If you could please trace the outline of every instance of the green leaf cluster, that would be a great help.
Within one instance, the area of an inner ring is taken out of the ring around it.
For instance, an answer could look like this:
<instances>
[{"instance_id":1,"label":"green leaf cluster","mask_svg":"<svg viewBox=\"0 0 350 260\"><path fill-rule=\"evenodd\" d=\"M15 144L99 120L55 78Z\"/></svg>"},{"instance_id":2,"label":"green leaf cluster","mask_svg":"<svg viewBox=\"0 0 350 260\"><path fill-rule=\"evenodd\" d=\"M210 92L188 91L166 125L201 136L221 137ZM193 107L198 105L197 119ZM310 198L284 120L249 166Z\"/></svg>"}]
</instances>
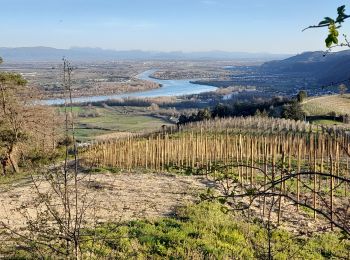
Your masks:
<instances>
[{"instance_id":1,"label":"green leaf cluster","mask_svg":"<svg viewBox=\"0 0 350 260\"><path fill-rule=\"evenodd\" d=\"M325 17L318 25L317 27L321 27L328 26L329 33L325 41L326 45L329 49L333 44L336 45L339 43L339 29L342 25L342 24L346 19L350 18L350 15L345 14L346 9L346 5L341 5L343 6L338 7L337 11L338 15L336 19L333 19L329 17Z\"/></svg>"},{"instance_id":2,"label":"green leaf cluster","mask_svg":"<svg viewBox=\"0 0 350 260\"><path fill-rule=\"evenodd\" d=\"M329 48L334 44L338 44L339 40L338 41L339 33L338 28L333 22L330 26L329 24L329 32L328 36L325 41L327 47Z\"/></svg>"}]
</instances>

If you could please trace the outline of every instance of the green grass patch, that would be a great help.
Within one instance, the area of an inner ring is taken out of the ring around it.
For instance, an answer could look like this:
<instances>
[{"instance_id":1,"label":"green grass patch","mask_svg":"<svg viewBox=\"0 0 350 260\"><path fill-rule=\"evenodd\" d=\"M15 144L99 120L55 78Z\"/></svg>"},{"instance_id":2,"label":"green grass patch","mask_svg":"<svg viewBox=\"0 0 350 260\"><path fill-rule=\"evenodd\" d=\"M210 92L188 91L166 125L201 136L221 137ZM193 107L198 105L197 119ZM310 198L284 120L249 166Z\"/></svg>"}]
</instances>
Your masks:
<instances>
[{"instance_id":1,"label":"green grass patch","mask_svg":"<svg viewBox=\"0 0 350 260\"><path fill-rule=\"evenodd\" d=\"M72 108L68 107L67 106L67 111L70 112L71 112L71 108L73 112L74 113L80 113L84 111L85 109L84 107L78 106L73 106ZM61 113L64 113L65 111L65 107L58 107L58 111Z\"/></svg>"},{"instance_id":2,"label":"green grass patch","mask_svg":"<svg viewBox=\"0 0 350 260\"><path fill-rule=\"evenodd\" d=\"M76 136L78 141L87 141L92 140L99 136L103 136L121 132L138 132L155 130L159 130L162 125L169 124L164 120L153 117L146 111L139 109L141 108L125 107L107 108L86 106L82 107L73 107L73 112L76 124ZM64 108L60 107L59 109L60 113L64 113Z\"/></svg>"},{"instance_id":3,"label":"green grass patch","mask_svg":"<svg viewBox=\"0 0 350 260\"><path fill-rule=\"evenodd\" d=\"M88 252L93 252L97 259L108 257L116 259L242 259L268 259L268 232L258 224L249 224L239 219L229 212L220 204L206 202L193 206L179 209L175 218L164 218L153 221L142 220L119 224L106 224L94 230L87 231L91 237L97 236L106 238L96 243L85 242L84 249ZM288 232L280 230L276 230L271 233L272 251L273 259L337 259L341 257L347 257L350 244L348 240L341 240L336 233L330 234L316 235L310 238L296 238Z\"/></svg>"},{"instance_id":4,"label":"green grass patch","mask_svg":"<svg viewBox=\"0 0 350 260\"><path fill-rule=\"evenodd\" d=\"M118 168L114 167L95 167L91 169L89 169L89 173L104 173L108 172L116 174L121 172L122 170Z\"/></svg>"},{"instance_id":5,"label":"green grass patch","mask_svg":"<svg viewBox=\"0 0 350 260\"><path fill-rule=\"evenodd\" d=\"M313 260L318 259L348 259L350 247L349 240L344 239L336 232L315 235L307 238L297 237L286 231L279 229L275 229L269 233L261 224L248 222L229 211L220 204L212 202L202 202L201 204L179 208L174 217L162 218L154 220L136 220L123 223L110 223L101 225L92 229L83 230L83 242L81 246L83 258L92 259L248 259L274 259L278 260L297 259ZM50 254L40 245L31 244L26 247L5 249L7 259L34 259L39 256L31 248L40 249L40 258L49 259L55 258L54 254ZM269 258L269 240L271 245L271 258Z\"/></svg>"},{"instance_id":6,"label":"green grass patch","mask_svg":"<svg viewBox=\"0 0 350 260\"><path fill-rule=\"evenodd\" d=\"M2 175L0 179L0 185L3 185L8 186L9 184L13 184L18 183L22 181L31 181L30 175L31 174L27 172L11 173L11 172L4 176ZM37 174L32 174L35 175Z\"/></svg>"}]
</instances>

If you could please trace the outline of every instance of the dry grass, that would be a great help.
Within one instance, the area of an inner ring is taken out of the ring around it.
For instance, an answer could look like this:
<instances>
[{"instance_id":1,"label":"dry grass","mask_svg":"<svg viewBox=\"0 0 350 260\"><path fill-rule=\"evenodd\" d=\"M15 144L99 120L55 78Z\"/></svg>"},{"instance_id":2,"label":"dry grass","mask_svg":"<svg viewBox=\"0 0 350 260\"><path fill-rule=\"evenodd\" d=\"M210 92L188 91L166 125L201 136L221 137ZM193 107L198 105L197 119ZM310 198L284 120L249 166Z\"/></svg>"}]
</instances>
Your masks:
<instances>
[{"instance_id":1,"label":"dry grass","mask_svg":"<svg viewBox=\"0 0 350 260\"><path fill-rule=\"evenodd\" d=\"M95 139L97 141L105 141L115 139L121 139L125 138L130 137L134 134L133 133L127 132L113 132L115 133L104 134L96 136Z\"/></svg>"},{"instance_id":2,"label":"dry grass","mask_svg":"<svg viewBox=\"0 0 350 260\"><path fill-rule=\"evenodd\" d=\"M344 96L339 95L325 96L314 98L307 100L303 105L303 107L305 111L308 115L326 115L333 111L337 113L338 114L349 114L350 116L350 96L349 94L347 95L342 95Z\"/></svg>"}]
</instances>

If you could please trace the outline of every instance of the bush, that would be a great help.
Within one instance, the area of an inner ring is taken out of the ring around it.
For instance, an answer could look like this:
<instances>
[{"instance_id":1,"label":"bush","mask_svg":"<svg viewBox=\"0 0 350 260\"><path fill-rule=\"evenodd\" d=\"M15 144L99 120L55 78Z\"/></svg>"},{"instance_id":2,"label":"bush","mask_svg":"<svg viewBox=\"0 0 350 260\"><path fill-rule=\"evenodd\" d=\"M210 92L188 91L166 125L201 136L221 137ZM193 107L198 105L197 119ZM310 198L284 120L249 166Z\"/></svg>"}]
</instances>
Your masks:
<instances>
[{"instance_id":1,"label":"bush","mask_svg":"<svg viewBox=\"0 0 350 260\"><path fill-rule=\"evenodd\" d=\"M291 103L283 106L282 117L287 119L300 120L304 120L305 116L305 114L301 106L301 104L295 101Z\"/></svg>"},{"instance_id":2,"label":"bush","mask_svg":"<svg viewBox=\"0 0 350 260\"><path fill-rule=\"evenodd\" d=\"M303 90L301 90L297 95L297 100L300 104L301 103L307 98L307 92Z\"/></svg>"},{"instance_id":3,"label":"bush","mask_svg":"<svg viewBox=\"0 0 350 260\"><path fill-rule=\"evenodd\" d=\"M68 137L65 137L58 141L58 147L66 146L70 146L73 145L73 138L70 136L66 136Z\"/></svg>"},{"instance_id":4,"label":"bush","mask_svg":"<svg viewBox=\"0 0 350 260\"><path fill-rule=\"evenodd\" d=\"M197 114L193 113L191 115L187 115L183 114L179 117L178 124L180 124L180 125L189 123L194 122L206 120L209 120L211 117L211 113L208 109L198 110Z\"/></svg>"}]
</instances>

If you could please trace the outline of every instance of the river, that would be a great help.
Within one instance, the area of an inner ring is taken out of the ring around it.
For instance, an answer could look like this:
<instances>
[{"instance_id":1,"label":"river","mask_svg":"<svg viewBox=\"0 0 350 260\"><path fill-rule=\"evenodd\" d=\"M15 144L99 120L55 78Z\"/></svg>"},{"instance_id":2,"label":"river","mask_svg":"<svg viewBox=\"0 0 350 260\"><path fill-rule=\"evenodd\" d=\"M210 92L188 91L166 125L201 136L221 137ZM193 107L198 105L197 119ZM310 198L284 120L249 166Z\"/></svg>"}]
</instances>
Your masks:
<instances>
[{"instance_id":1,"label":"river","mask_svg":"<svg viewBox=\"0 0 350 260\"><path fill-rule=\"evenodd\" d=\"M195 94L199 94L204 92L208 92L215 91L217 88L213 86L202 85L196 84L191 83L192 80L164 80L156 79L149 77L157 70L153 69L154 70L148 70L138 75L137 78L150 81L161 84L160 88L143 91L128 93L117 94L107 95L102 95L79 97L73 98L73 103L78 103L93 102L104 101L112 99L126 98L130 97L135 98L150 98L166 96L179 96ZM65 100L60 98L44 100L41 102L48 105L59 105L64 104Z\"/></svg>"}]
</instances>

